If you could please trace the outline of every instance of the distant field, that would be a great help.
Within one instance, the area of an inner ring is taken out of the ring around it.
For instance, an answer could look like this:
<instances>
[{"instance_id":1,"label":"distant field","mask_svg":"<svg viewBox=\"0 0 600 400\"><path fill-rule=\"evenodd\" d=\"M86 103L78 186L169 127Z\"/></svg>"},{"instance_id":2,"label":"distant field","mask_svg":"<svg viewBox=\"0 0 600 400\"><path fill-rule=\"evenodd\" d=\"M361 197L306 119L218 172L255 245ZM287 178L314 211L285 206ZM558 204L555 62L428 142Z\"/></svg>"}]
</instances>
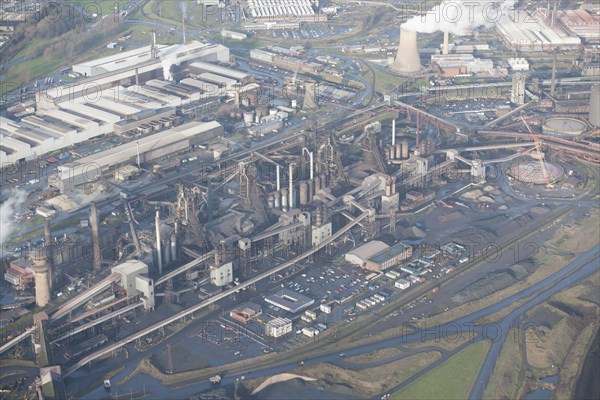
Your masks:
<instances>
[{"instance_id":1,"label":"distant field","mask_svg":"<svg viewBox=\"0 0 600 400\"><path fill-rule=\"evenodd\" d=\"M423 399L466 399L489 347L488 341L480 341L469 346L417 380L400 390L392 394L391 399L410 399L414 400Z\"/></svg>"}]
</instances>

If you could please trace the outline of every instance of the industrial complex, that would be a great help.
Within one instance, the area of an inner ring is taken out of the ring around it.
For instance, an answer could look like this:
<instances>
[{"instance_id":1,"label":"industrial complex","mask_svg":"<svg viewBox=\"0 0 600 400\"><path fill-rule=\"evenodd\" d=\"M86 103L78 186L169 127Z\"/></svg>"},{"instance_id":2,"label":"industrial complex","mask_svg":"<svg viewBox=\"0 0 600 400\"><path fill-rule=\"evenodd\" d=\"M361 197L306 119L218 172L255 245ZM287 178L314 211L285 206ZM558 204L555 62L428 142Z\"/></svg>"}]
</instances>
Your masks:
<instances>
[{"instance_id":1,"label":"industrial complex","mask_svg":"<svg viewBox=\"0 0 600 400\"><path fill-rule=\"evenodd\" d=\"M600 10L594 5L549 3L534 11L518 2L502 5L499 19L451 24L426 20L450 4L446 0L430 10L369 1L332 5L309 0L184 2L170 10L151 1L138 16L133 9L115 10L125 28L103 34L104 18L85 28L97 35L94 49L59 63L43 77L34 68L21 88L4 93L0 109L2 285L0 329L1 395L45 399L88 398L281 398L310 397L322 392L334 398L412 398L426 378L435 377L464 352L485 345L472 376L455 367L458 388L446 387L451 398L498 398L502 386L516 399L542 389L568 399L588 387L570 371L581 371L598 329L594 273L598 267L598 201L600 150ZM1 72L14 78L13 66L35 59L34 53L17 57L14 39L32 34L15 15L31 16L33 3L22 11L2 2L4 15L13 16L0 32L10 58ZM447 344L451 324L469 324L474 337ZM525 339L512 342L505 335L526 332L520 325L533 326L540 340L534 349ZM493 341L482 321L503 328ZM370 383L360 377L365 369L382 378ZM520 357L520 366L506 365L507 354Z\"/></svg>"}]
</instances>

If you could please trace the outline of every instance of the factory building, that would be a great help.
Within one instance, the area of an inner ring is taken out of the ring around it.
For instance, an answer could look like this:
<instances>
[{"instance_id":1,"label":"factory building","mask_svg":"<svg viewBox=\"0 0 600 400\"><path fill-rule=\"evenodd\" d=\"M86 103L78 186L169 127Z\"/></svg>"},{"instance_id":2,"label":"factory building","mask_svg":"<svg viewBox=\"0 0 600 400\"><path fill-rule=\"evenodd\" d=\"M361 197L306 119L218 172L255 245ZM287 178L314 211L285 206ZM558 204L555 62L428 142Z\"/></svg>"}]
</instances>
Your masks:
<instances>
[{"instance_id":1,"label":"factory building","mask_svg":"<svg viewBox=\"0 0 600 400\"><path fill-rule=\"evenodd\" d=\"M291 2L288 0L248 0L245 4L244 11L246 19L253 22L266 21L272 22L277 21L303 21L316 23L317 22L327 21L327 16L316 12L313 6L318 10L319 2L314 0L298 0Z\"/></svg>"},{"instance_id":2,"label":"factory building","mask_svg":"<svg viewBox=\"0 0 600 400\"><path fill-rule=\"evenodd\" d=\"M305 309L314 304L314 300L297 292L284 288L271 295L267 296L265 299L266 302L291 313L297 313Z\"/></svg>"},{"instance_id":3,"label":"factory building","mask_svg":"<svg viewBox=\"0 0 600 400\"><path fill-rule=\"evenodd\" d=\"M456 54L452 55L432 55L431 59L432 63L438 67L441 74L444 78L451 78L460 75L480 75L499 76L504 75L507 73L501 69L496 69L492 60L476 58L471 54Z\"/></svg>"},{"instance_id":4,"label":"factory building","mask_svg":"<svg viewBox=\"0 0 600 400\"><path fill-rule=\"evenodd\" d=\"M265 326L265 335L276 338L281 337L292 331L292 321L287 318L277 317L267 322Z\"/></svg>"},{"instance_id":5,"label":"factory building","mask_svg":"<svg viewBox=\"0 0 600 400\"><path fill-rule=\"evenodd\" d=\"M589 42L596 42L600 41L600 15L594 15L583 9L576 10L559 10L556 14L556 20L561 26L563 28L572 35L577 36Z\"/></svg>"},{"instance_id":6,"label":"factory building","mask_svg":"<svg viewBox=\"0 0 600 400\"><path fill-rule=\"evenodd\" d=\"M20 260L11 261L4 275L5 281L9 282L19 290L23 290L29 286L33 281L33 272L32 267L33 263L28 259L18 259Z\"/></svg>"},{"instance_id":7,"label":"factory building","mask_svg":"<svg viewBox=\"0 0 600 400\"><path fill-rule=\"evenodd\" d=\"M233 282L233 266L232 262L222 264L221 266L210 265L209 270L210 282L216 286L221 287Z\"/></svg>"},{"instance_id":8,"label":"factory building","mask_svg":"<svg viewBox=\"0 0 600 400\"><path fill-rule=\"evenodd\" d=\"M49 177L48 181L50 188L58 189L63 193L69 192L79 185L97 180L109 171L131 163L136 163L138 155L141 163L155 160L182 152L186 152L201 144L205 144L223 134L223 127L216 121L210 122L192 122L141 138L134 142L130 142L80 159L75 162L70 162L58 167L58 173Z\"/></svg>"},{"instance_id":9,"label":"factory building","mask_svg":"<svg viewBox=\"0 0 600 400\"><path fill-rule=\"evenodd\" d=\"M130 260L116 266L111 269L111 273L117 273L121 275L120 284L125 290L129 299L140 296L145 309L153 309L155 304L154 299L154 283L152 279L148 277L148 265L138 260Z\"/></svg>"},{"instance_id":10,"label":"factory building","mask_svg":"<svg viewBox=\"0 0 600 400\"><path fill-rule=\"evenodd\" d=\"M190 74L195 75L199 75L206 72L214 74L235 80L243 85L245 85L254 82L254 78L251 74L231 68L225 67L219 65L206 62L194 62L189 64L189 68Z\"/></svg>"},{"instance_id":11,"label":"factory building","mask_svg":"<svg viewBox=\"0 0 600 400\"><path fill-rule=\"evenodd\" d=\"M523 18L518 12L506 12L495 25L497 30L507 45L515 50L536 52L549 50L555 48L559 48L564 50L577 49L581 43L581 39L559 24L555 24L551 27L551 21L548 21L541 17L537 17Z\"/></svg>"},{"instance_id":12,"label":"factory building","mask_svg":"<svg viewBox=\"0 0 600 400\"><path fill-rule=\"evenodd\" d=\"M386 250L390 247L382 241L373 240L345 254L345 261L352 264L356 265L360 267L364 267L369 259L377 254L381 253L381 252Z\"/></svg>"},{"instance_id":13,"label":"factory building","mask_svg":"<svg viewBox=\"0 0 600 400\"><path fill-rule=\"evenodd\" d=\"M530 67L529 62L524 58L508 58L508 63L512 71L528 71Z\"/></svg>"},{"instance_id":14,"label":"factory building","mask_svg":"<svg viewBox=\"0 0 600 400\"><path fill-rule=\"evenodd\" d=\"M252 319L262 315L262 308L257 304L250 302L239 305L239 306L230 311L230 317L240 322L245 323Z\"/></svg>"},{"instance_id":15,"label":"factory building","mask_svg":"<svg viewBox=\"0 0 600 400\"><path fill-rule=\"evenodd\" d=\"M250 58L256 61L272 65L297 72L306 72L316 74L324 70L325 67L322 64L313 62L308 62L302 59L281 53L272 52L263 50L253 49L250 52Z\"/></svg>"},{"instance_id":16,"label":"factory building","mask_svg":"<svg viewBox=\"0 0 600 400\"><path fill-rule=\"evenodd\" d=\"M403 243L399 243L369 258L364 266L368 270L379 272L394 266L400 262L409 258L412 256L412 247Z\"/></svg>"},{"instance_id":17,"label":"factory building","mask_svg":"<svg viewBox=\"0 0 600 400\"><path fill-rule=\"evenodd\" d=\"M114 94L113 88L118 85L127 86L135 84L140 85L148 80L158 78L170 80L169 65L192 61L229 62L229 49L221 45L193 42L189 44L161 47L157 45L158 50L155 58L149 58L148 47L116 55L87 62L85 66L74 65L72 69L87 73L93 73L92 77L80 80L71 84L67 84L36 93L36 105L38 110L57 109L61 103L73 101L82 97L95 98L106 91L110 94Z\"/></svg>"},{"instance_id":18,"label":"factory building","mask_svg":"<svg viewBox=\"0 0 600 400\"><path fill-rule=\"evenodd\" d=\"M288 22L276 21L278 22L262 21L259 20L254 23L243 23L240 28L246 31L258 31L273 30L286 29L295 30L300 29L300 22Z\"/></svg>"},{"instance_id":19,"label":"factory building","mask_svg":"<svg viewBox=\"0 0 600 400\"><path fill-rule=\"evenodd\" d=\"M81 75L85 77L97 77L120 72L126 69L130 69L158 63L159 66L153 65L154 69L140 68L137 72L137 75L155 70L160 70L162 75L163 66L160 60L168 60L173 59L179 62L198 59L200 60L220 62L229 62L229 49L221 45L207 44L195 41L184 45L155 45L157 59L152 57L152 46L145 46L140 48L118 53L113 55L77 64L72 66L73 72ZM136 71L132 70L133 74L129 78L135 77Z\"/></svg>"},{"instance_id":20,"label":"factory building","mask_svg":"<svg viewBox=\"0 0 600 400\"><path fill-rule=\"evenodd\" d=\"M522 73L516 72L518 73L513 74L512 80L511 95L511 102L519 106L525 104L525 77Z\"/></svg>"}]
</instances>

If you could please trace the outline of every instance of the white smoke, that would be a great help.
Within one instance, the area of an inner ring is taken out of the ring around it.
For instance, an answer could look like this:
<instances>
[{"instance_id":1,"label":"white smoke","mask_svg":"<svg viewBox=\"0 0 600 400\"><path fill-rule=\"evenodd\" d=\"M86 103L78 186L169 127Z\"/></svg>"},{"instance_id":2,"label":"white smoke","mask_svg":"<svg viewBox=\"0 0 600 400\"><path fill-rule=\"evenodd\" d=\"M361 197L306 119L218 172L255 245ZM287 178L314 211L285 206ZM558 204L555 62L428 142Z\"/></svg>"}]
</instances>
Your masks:
<instances>
[{"instance_id":1,"label":"white smoke","mask_svg":"<svg viewBox=\"0 0 600 400\"><path fill-rule=\"evenodd\" d=\"M457 35L466 35L470 31L483 26L490 27L500 20L501 16L506 15L513 6L516 1L514 0L501 1L495 0L445 0L430 10L424 15L417 15L402 24L402 28L423 33L432 33L437 31L448 32Z\"/></svg>"},{"instance_id":2,"label":"white smoke","mask_svg":"<svg viewBox=\"0 0 600 400\"><path fill-rule=\"evenodd\" d=\"M0 206L0 244L4 245L9 237L12 229L13 229L12 219L14 215L16 210L18 210L25 201L27 197L27 192L16 189L12 194L7 201L3 202Z\"/></svg>"},{"instance_id":3,"label":"white smoke","mask_svg":"<svg viewBox=\"0 0 600 400\"><path fill-rule=\"evenodd\" d=\"M178 64L176 54L177 50L179 50L179 46L171 46L166 49L160 51L159 56L162 59L161 64L163 68L163 79L167 81L172 81L173 77L171 73L171 66Z\"/></svg>"}]
</instances>

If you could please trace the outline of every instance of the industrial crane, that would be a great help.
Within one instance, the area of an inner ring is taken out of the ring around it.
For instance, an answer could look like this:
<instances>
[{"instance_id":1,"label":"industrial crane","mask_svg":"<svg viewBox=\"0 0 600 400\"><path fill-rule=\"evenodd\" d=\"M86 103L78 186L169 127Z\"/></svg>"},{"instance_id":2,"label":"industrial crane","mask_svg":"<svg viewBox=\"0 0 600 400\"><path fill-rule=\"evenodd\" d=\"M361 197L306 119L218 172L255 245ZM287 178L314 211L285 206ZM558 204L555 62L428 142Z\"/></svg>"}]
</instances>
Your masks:
<instances>
[{"instance_id":1,"label":"industrial crane","mask_svg":"<svg viewBox=\"0 0 600 400\"><path fill-rule=\"evenodd\" d=\"M541 142L536 134L532 130L526 120L521 115L521 119L532 137L534 142L537 155L540 162L540 165L544 180L547 188L554 188L554 182L551 182L550 174L546 163L544 154L541 149Z\"/></svg>"}]
</instances>

